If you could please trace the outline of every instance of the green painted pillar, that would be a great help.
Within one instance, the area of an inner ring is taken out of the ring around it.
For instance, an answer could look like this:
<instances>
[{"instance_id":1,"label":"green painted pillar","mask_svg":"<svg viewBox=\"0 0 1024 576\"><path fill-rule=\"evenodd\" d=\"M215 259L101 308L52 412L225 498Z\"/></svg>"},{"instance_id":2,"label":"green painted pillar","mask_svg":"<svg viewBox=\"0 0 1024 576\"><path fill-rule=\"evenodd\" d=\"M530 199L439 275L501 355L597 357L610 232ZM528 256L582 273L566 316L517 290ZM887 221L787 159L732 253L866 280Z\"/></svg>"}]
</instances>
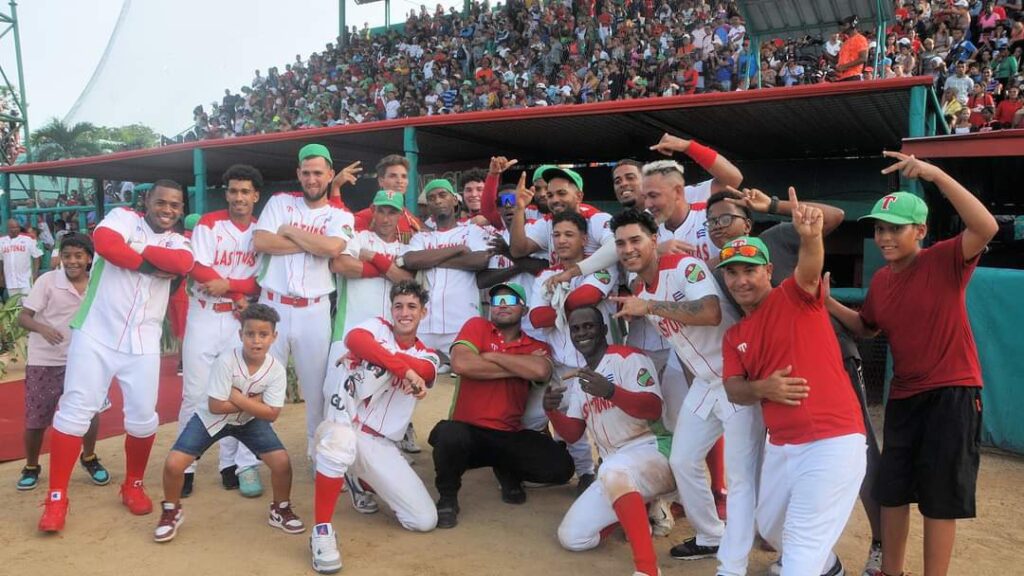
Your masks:
<instances>
[{"instance_id":1,"label":"green painted pillar","mask_svg":"<svg viewBox=\"0 0 1024 576\"><path fill-rule=\"evenodd\" d=\"M339 0L339 48L343 48L347 46L348 42L348 29L346 19L346 0Z\"/></svg>"},{"instance_id":2,"label":"green painted pillar","mask_svg":"<svg viewBox=\"0 0 1024 576\"><path fill-rule=\"evenodd\" d=\"M2 191L3 195L0 199L0 222L1 220L6 227L6 223L10 216L11 206L10 173L4 172L0 174L0 191Z\"/></svg>"},{"instance_id":3,"label":"green painted pillar","mask_svg":"<svg viewBox=\"0 0 1024 576\"><path fill-rule=\"evenodd\" d=\"M415 127L408 126L403 129L404 143L404 155L409 162L408 183L407 191L405 200L407 209L414 214L418 212L419 181L418 172L418 159L419 153L418 144Z\"/></svg>"},{"instance_id":4,"label":"green painted pillar","mask_svg":"<svg viewBox=\"0 0 1024 576\"><path fill-rule=\"evenodd\" d=\"M908 135L912 138L925 136L927 129L927 105L928 89L924 86L915 86L911 88L910 101ZM900 183L902 189L923 197L923 189L920 183L917 179L910 179L904 178L901 174Z\"/></svg>"},{"instance_id":5,"label":"green painted pillar","mask_svg":"<svg viewBox=\"0 0 1024 576\"><path fill-rule=\"evenodd\" d=\"M385 29L390 31L391 21L390 17L391 5L390 0L385 0L384 5L385 3Z\"/></svg>"},{"instance_id":6,"label":"green painted pillar","mask_svg":"<svg viewBox=\"0 0 1024 576\"><path fill-rule=\"evenodd\" d=\"M204 150L198 147L193 150L194 180L195 195L193 205L189 206L190 213L205 214L206 178L206 166Z\"/></svg>"}]
</instances>

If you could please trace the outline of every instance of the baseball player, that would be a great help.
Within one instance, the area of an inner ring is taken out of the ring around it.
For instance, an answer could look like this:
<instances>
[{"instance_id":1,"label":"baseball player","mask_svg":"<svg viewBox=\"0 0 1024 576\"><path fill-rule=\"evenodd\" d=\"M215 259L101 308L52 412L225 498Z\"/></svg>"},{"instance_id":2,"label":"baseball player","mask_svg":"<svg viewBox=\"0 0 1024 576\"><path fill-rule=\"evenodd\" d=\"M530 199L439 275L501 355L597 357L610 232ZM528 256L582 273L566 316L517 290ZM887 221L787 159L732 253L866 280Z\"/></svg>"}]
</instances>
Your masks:
<instances>
[{"instance_id":1,"label":"baseball player","mask_svg":"<svg viewBox=\"0 0 1024 576\"><path fill-rule=\"evenodd\" d=\"M769 436L759 486L756 524L765 540L781 553L782 576L826 574L830 576L845 574L840 560L831 550L840 536L855 504L865 469L866 451L863 419L827 313L821 279L824 256L821 209L799 205L794 191L789 190L794 222L801 240L798 262L792 276L773 289L771 283L771 259L765 244L757 238L742 237L725 244L720 253L727 288L746 315L727 331L722 342L725 385L730 401L745 405L761 405ZM733 439L726 438L727 455ZM730 524L737 519L730 513ZM736 496L730 493L730 505Z\"/></svg>"},{"instance_id":2,"label":"baseball player","mask_svg":"<svg viewBox=\"0 0 1024 576\"><path fill-rule=\"evenodd\" d=\"M487 175L484 181L483 195L481 203L481 213L493 227L499 230L507 231L511 223L511 218L506 218L499 199L499 194L508 191L501 183L501 174L519 162L514 159L509 159L503 156L491 157ZM526 207L525 222L528 226L549 212L547 206L547 184L540 176L539 167L534 173L533 183L534 197L534 203ZM512 192L517 188L512 184ZM509 206L514 209L514 202Z\"/></svg>"},{"instance_id":3,"label":"baseball player","mask_svg":"<svg viewBox=\"0 0 1024 576\"><path fill-rule=\"evenodd\" d=\"M8 298L18 294L27 295L32 284L38 273L42 252L39 248L36 240L27 233L23 233L20 224L13 218L7 221L8 236L0 238L0 268L2 268Z\"/></svg>"},{"instance_id":4,"label":"baseball player","mask_svg":"<svg viewBox=\"0 0 1024 576\"><path fill-rule=\"evenodd\" d=\"M378 189L403 194L407 194L409 162L404 156L392 154L382 158L375 167ZM402 216L398 222L398 234L401 242L407 245L412 235L424 228L423 222L413 214L403 207ZM357 177L362 170L358 161L339 172L332 182L331 197L341 199L340 188L346 184L355 184L356 179L346 177L346 172L352 171ZM371 206L354 214L355 224L355 229L360 231L369 229L372 221L374 211Z\"/></svg>"},{"instance_id":5,"label":"baseball player","mask_svg":"<svg viewBox=\"0 0 1024 576\"><path fill-rule=\"evenodd\" d=\"M903 191L882 197L864 219L873 220L875 241L888 264L874 275L865 303L859 314L830 299L829 308L856 336L872 336L884 331L892 349L894 372L886 410L883 451L873 493L882 508L882 573L901 575L905 561L910 518L910 502L916 502L924 520L924 572L930 574L946 575L955 538L956 519L975 517L975 493L980 455L981 401L982 372L965 305L965 291L981 255L998 230L998 224L986 208L971 192L936 166L898 152L883 153L897 162L883 170L884 175L899 171L905 178L918 178L935 184L957 213L966 229L956 236L921 249L920 243L927 234L928 206L919 198Z\"/></svg>"},{"instance_id":6,"label":"baseball player","mask_svg":"<svg viewBox=\"0 0 1024 576\"><path fill-rule=\"evenodd\" d=\"M329 359L324 387L324 397L330 399L345 369L339 362L348 352L343 339L353 328L372 318L390 319L390 290L395 282L412 279L413 275L396 265L395 261L408 247L399 240L399 224L402 218L404 194L386 190L377 191L372 204L373 214L369 230L358 231L344 253L331 261L331 271L337 274L337 311L335 315ZM354 508L359 512L369 514L377 512L379 508L372 495L360 489L361 484L350 474L347 481ZM407 451L419 451L413 442L411 446L399 446Z\"/></svg>"},{"instance_id":7,"label":"baseball player","mask_svg":"<svg viewBox=\"0 0 1024 576\"><path fill-rule=\"evenodd\" d=\"M634 209L618 214L612 223L621 262L628 272L637 274L636 296L612 298L623 305L617 316L644 317L671 343L676 353L694 377L677 419L670 461L682 504L697 535L672 548L672 558L691 560L717 555L719 560L718 574L745 575L748 554L753 543L756 496L756 475L764 432L760 411L753 407L737 405L729 401L722 385L721 342L724 331L736 321L737 313L725 300L710 272L701 260L682 254L657 255L657 238L654 220L648 213ZM725 456L730 494L727 504L729 522L723 526L704 472L704 461L708 451L725 432Z\"/></svg>"},{"instance_id":8,"label":"baseball player","mask_svg":"<svg viewBox=\"0 0 1024 576\"><path fill-rule=\"evenodd\" d=\"M160 364L160 337L172 280L189 272L194 262L186 238L172 231L183 213L184 193L181 185L169 180L157 180L145 200L145 214L122 208L113 209L99 224L93 235L97 255L86 296L71 325L73 330L68 353L64 391L54 418L50 460L51 475L48 494L38 528L45 532L57 532L63 529L68 508L67 492L70 474L93 416L101 409L112 379L116 377L124 395L126 472L121 491L122 501L133 514L142 515L152 512L152 504L143 487L144 473L159 422L156 407Z\"/></svg>"},{"instance_id":9,"label":"baseball player","mask_svg":"<svg viewBox=\"0 0 1024 576\"><path fill-rule=\"evenodd\" d=\"M502 283L516 283L527 289L527 300L529 300L535 276L550 266L545 253L539 252L527 257L512 259L508 248L509 234L508 227L514 214L516 194L516 185L508 184L501 187L495 201L496 208L504 225L500 230L492 227L489 230L492 234L489 244L491 256L486 270L480 271L477 275L478 288L485 290ZM523 327L529 332L533 331L528 322Z\"/></svg>"},{"instance_id":10,"label":"baseball player","mask_svg":"<svg viewBox=\"0 0 1024 576\"><path fill-rule=\"evenodd\" d=\"M580 495L567 513L558 529L558 538L564 548L574 551L590 550L598 545L606 528L618 522L622 526L633 552L635 575L657 576L659 572L645 505L657 497L673 492L675 487L667 456L671 438L655 436L650 422L659 420L662 412L660 390L653 362L639 350L627 346L609 345L607 341L608 330L604 312L593 306L584 306L571 311L567 320L572 341L578 352L585 357L586 363L564 387L548 387L544 397L544 406L556 431L568 441L579 439L587 429L597 445L602 461L597 480ZM569 404L564 414L557 409L565 400Z\"/></svg>"},{"instance_id":11,"label":"baseball player","mask_svg":"<svg viewBox=\"0 0 1024 576\"><path fill-rule=\"evenodd\" d=\"M198 407L206 401L210 372L217 357L237 346L240 326L237 314L248 305L248 297L257 295L259 291L255 278L258 267L257 258L253 243L254 219L253 212L263 186L262 176L258 170L249 165L233 165L222 176L228 209L207 213L200 218L192 230L191 247L196 261L190 274L187 290L189 299L186 329L182 347L183 369L183 399L179 414L178 434L182 433ZM256 466L259 462L251 451L234 437L225 437L218 442L220 448L219 467L224 488L239 487L243 497L257 497L263 492ZM182 498L190 495L193 489L195 466L193 462L185 472Z\"/></svg>"},{"instance_id":12,"label":"baseball player","mask_svg":"<svg viewBox=\"0 0 1024 576\"><path fill-rule=\"evenodd\" d=\"M260 301L274 308L281 318L272 354L285 364L294 352L295 367L305 404L307 423L307 455L313 455L313 435L323 415L323 387L328 359L331 329L329 293L335 288L329 267L330 259L342 253L354 233L352 214L329 203L327 196L328 186L334 176L333 162L326 146L308 143L299 150L297 176L304 190L300 193L280 193L273 196L262 210L253 235L253 243L262 260L258 281L262 289Z\"/></svg>"},{"instance_id":13,"label":"baseball player","mask_svg":"<svg viewBox=\"0 0 1024 576\"><path fill-rule=\"evenodd\" d=\"M185 428L181 431L165 462L163 474L164 498L161 515L154 533L155 542L168 542L174 538L184 518L180 500L185 470L220 438L232 436L258 455L271 471L274 498L269 511L268 524L290 534L301 534L306 528L290 506L292 471L288 453L270 424L278 418L286 396L286 368L268 352L276 336L277 313L268 306L256 303L241 311L238 336L241 344L215 358L208 383L205 402L198 402Z\"/></svg>"},{"instance_id":14,"label":"baseball player","mask_svg":"<svg viewBox=\"0 0 1024 576\"><path fill-rule=\"evenodd\" d=\"M398 259L399 265L410 271L423 270L427 287L435 295L419 333L420 339L429 347L448 355L457 332L466 321L480 313L480 297L476 282L476 272L485 268L490 258L485 230L473 223L458 223L460 198L449 181L442 179L429 181L424 188L430 213L436 224L436 229L422 231L413 236L406 253Z\"/></svg>"},{"instance_id":15,"label":"baseball player","mask_svg":"<svg viewBox=\"0 0 1024 576\"><path fill-rule=\"evenodd\" d=\"M393 509L403 527L412 531L431 531L437 526L437 513L431 496L395 444L405 433L416 404L433 384L439 362L438 356L417 338L417 328L426 315L427 292L414 281L400 281L390 288L390 320L380 317L370 319L353 328L344 339L349 354L342 360L344 369L330 396L330 409L317 431L315 498L315 524L310 544L314 569L324 574L340 571L342 563L331 521L338 496L344 484L344 475L349 468Z\"/></svg>"}]
</instances>

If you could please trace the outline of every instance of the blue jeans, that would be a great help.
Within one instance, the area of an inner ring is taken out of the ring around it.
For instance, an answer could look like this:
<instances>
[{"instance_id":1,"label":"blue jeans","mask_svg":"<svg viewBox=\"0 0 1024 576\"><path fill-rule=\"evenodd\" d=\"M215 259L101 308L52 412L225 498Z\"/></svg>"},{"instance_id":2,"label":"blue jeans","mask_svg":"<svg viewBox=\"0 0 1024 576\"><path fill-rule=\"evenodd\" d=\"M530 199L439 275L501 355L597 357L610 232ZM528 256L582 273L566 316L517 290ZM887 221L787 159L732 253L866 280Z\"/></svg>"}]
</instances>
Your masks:
<instances>
[{"instance_id":1,"label":"blue jeans","mask_svg":"<svg viewBox=\"0 0 1024 576\"><path fill-rule=\"evenodd\" d=\"M243 425L226 425L213 436L208 433L205 426L197 414L193 415L171 449L198 458L215 443L224 437L234 437L257 455L261 455L278 450L285 450L283 445L268 421L255 418Z\"/></svg>"}]
</instances>

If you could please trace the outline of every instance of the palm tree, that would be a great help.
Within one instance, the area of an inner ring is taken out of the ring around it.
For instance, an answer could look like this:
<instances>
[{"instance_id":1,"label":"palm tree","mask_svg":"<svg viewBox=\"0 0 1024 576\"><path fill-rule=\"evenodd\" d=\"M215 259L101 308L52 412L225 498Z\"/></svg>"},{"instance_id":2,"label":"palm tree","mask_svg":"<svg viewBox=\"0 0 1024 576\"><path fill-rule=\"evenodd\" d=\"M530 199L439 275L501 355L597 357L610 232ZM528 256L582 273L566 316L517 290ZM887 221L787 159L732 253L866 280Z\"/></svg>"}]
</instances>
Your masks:
<instances>
[{"instance_id":1,"label":"palm tree","mask_svg":"<svg viewBox=\"0 0 1024 576\"><path fill-rule=\"evenodd\" d=\"M54 117L49 123L33 132L30 138L34 161L48 161L96 155L103 152L95 134L96 128L93 124L86 122L77 123L71 126ZM64 178L64 194L68 194L69 184L68 179ZM53 177L56 183L57 178Z\"/></svg>"}]
</instances>

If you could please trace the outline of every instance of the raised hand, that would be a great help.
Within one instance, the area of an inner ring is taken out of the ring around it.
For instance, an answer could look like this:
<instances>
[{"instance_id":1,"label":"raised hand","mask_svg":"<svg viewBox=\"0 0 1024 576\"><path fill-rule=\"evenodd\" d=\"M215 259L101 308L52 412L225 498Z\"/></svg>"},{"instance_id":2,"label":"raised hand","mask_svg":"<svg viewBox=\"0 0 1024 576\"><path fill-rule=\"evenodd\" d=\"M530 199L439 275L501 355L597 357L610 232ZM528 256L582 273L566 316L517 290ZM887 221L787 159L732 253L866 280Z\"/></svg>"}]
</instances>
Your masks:
<instances>
[{"instance_id":1,"label":"raised hand","mask_svg":"<svg viewBox=\"0 0 1024 576\"><path fill-rule=\"evenodd\" d=\"M346 185L354 185L358 180L358 178L363 169L362 169L360 161L356 161L342 169L340 172L338 172L332 182L332 185L341 186Z\"/></svg>"},{"instance_id":2,"label":"raised hand","mask_svg":"<svg viewBox=\"0 0 1024 576\"><path fill-rule=\"evenodd\" d=\"M650 147L649 149L660 153L666 156L671 156L676 152L685 152L692 141L674 136L666 132L661 138L658 143Z\"/></svg>"},{"instance_id":3,"label":"raised hand","mask_svg":"<svg viewBox=\"0 0 1024 576\"><path fill-rule=\"evenodd\" d=\"M945 174L941 169L934 165L918 159L913 155L908 155L893 151L883 151L883 155L888 158L892 158L897 160L897 162L881 170L881 173L886 175L898 171L905 177L910 178L921 179L933 183L935 179Z\"/></svg>"},{"instance_id":4,"label":"raised hand","mask_svg":"<svg viewBox=\"0 0 1024 576\"><path fill-rule=\"evenodd\" d=\"M518 160L514 159L509 159L503 156L498 156L490 158L489 172L493 174L498 174L502 173L518 163Z\"/></svg>"},{"instance_id":5,"label":"raised hand","mask_svg":"<svg viewBox=\"0 0 1024 576\"><path fill-rule=\"evenodd\" d=\"M804 238L812 238L822 236L824 217L822 210L812 205L800 204L797 199L795 188L789 186L789 201L792 208L792 214L793 224L799 235Z\"/></svg>"},{"instance_id":6,"label":"raised hand","mask_svg":"<svg viewBox=\"0 0 1024 576\"><path fill-rule=\"evenodd\" d=\"M781 404L794 406L800 405L803 399L808 397L810 388L805 378L793 377L788 376L792 371L792 366L788 366L775 371L766 379L759 381L759 395L764 399Z\"/></svg>"},{"instance_id":7,"label":"raised hand","mask_svg":"<svg viewBox=\"0 0 1024 576\"><path fill-rule=\"evenodd\" d=\"M771 199L767 194L756 188L744 188L741 190L727 185L727 190L740 195L742 199L725 198L725 202L739 206L744 206L756 212L767 213L771 204Z\"/></svg>"},{"instance_id":8,"label":"raised hand","mask_svg":"<svg viewBox=\"0 0 1024 576\"><path fill-rule=\"evenodd\" d=\"M532 203L535 193L534 187L526 187L527 175L525 171L523 171L517 186L516 195L516 208L519 210L525 210Z\"/></svg>"}]
</instances>

